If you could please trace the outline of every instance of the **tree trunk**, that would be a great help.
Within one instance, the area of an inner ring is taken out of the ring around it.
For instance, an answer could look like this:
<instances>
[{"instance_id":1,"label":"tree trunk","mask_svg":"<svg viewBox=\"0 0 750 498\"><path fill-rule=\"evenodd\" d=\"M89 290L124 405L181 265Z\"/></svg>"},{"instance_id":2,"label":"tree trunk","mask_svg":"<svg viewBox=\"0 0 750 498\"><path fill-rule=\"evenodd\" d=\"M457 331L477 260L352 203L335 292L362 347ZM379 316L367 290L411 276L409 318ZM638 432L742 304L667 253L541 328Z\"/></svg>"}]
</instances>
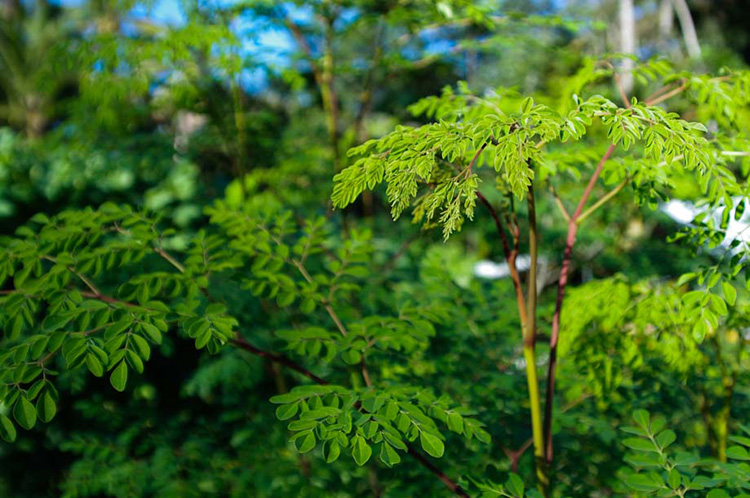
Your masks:
<instances>
[{"instance_id":1,"label":"tree trunk","mask_svg":"<svg viewBox=\"0 0 750 498\"><path fill-rule=\"evenodd\" d=\"M622 53L635 55L637 48L635 14L633 0L619 0L620 45L620 50ZM634 66L634 61L630 59L624 59L621 70L622 71L621 78L622 86L626 94L630 94L633 86L633 79L632 70Z\"/></svg>"},{"instance_id":2,"label":"tree trunk","mask_svg":"<svg viewBox=\"0 0 750 498\"><path fill-rule=\"evenodd\" d=\"M672 0L672 3L676 12L680 25L687 52L690 57L696 59L700 59L702 54L695 26L688 6L686 0Z\"/></svg>"}]
</instances>

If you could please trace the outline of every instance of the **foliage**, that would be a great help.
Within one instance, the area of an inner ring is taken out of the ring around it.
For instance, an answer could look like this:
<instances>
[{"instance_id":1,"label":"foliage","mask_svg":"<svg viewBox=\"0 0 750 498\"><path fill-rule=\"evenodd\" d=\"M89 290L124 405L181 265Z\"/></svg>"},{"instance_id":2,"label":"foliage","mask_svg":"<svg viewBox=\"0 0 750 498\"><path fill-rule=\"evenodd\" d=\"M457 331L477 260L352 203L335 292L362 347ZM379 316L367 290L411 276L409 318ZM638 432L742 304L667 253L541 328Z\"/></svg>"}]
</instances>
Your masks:
<instances>
[{"instance_id":1,"label":"foliage","mask_svg":"<svg viewBox=\"0 0 750 498\"><path fill-rule=\"evenodd\" d=\"M181 3L176 21L162 22L165 5L128 2L26 3L0 2L0 440L0 496L479 496L484 497L749 496L748 357L747 198L750 74L745 68L740 40L722 40L743 24L735 6L716 1L710 14L695 3L686 19L683 2L637 1L638 56L616 53L628 2L515 2L450 0ZM699 61L687 21L697 26ZM414 224L392 222L409 210Z\"/></svg>"}]
</instances>

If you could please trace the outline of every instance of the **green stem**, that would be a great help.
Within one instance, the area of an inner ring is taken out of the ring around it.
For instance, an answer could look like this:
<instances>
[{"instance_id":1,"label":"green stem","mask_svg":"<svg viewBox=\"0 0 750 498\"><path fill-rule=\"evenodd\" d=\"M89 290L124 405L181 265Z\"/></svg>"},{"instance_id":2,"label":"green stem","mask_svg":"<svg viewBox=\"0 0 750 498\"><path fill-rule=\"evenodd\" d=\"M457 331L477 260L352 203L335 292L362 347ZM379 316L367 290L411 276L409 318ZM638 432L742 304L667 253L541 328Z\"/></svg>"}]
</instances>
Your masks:
<instances>
[{"instance_id":1,"label":"green stem","mask_svg":"<svg viewBox=\"0 0 750 498\"><path fill-rule=\"evenodd\" d=\"M612 190L603 196L594 204L579 216L577 216L576 223L580 225L584 220L599 208L605 204L620 192L626 185L628 180L626 178Z\"/></svg>"},{"instance_id":2,"label":"green stem","mask_svg":"<svg viewBox=\"0 0 750 498\"><path fill-rule=\"evenodd\" d=\"M534 188L532 183L528 189L527 198L529 222L529 243L530 267L527 280L526 319L523 330L524 357L526 365L526 372L532 424L532 436L536 461L536 471L541 491L546 497L549 487L549 480L548 469L544 457L545 453L541 409L541 399L540 395L535 352L537 297L537 287L536 283L538 264L538 234L536 216Z\"/></svg>"},{"instance_id":3,"label":"green stem","mask_svg":"<svg viewBox=\"0 0 750 498\"><path fill-rule=\"evenodd\" d=\"M538 378L536 364L535 351L533 345L524 345L524 357L526 365L526 371L532 426L532 437L536 462L536 473L542 492L546 497L549 484L549 477L547 471L547 466L544 460L544 440L542 427L541 400L539 391Z\"/></svg>"}]
</instances>

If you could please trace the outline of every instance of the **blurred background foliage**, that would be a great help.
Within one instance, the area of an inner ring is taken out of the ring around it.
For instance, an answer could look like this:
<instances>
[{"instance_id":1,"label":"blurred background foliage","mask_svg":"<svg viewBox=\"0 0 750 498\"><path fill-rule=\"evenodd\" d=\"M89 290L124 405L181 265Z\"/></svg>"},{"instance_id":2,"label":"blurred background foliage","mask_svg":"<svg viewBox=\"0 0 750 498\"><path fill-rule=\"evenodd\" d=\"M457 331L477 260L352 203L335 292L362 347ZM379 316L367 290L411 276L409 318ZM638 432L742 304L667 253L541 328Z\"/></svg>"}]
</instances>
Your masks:
<instances>
[{"instance_id":1,"label":"blurred background foliage","mask_svg":"<svg viewBox=\"0 0 750 498\"><path fill-rule=\"evenodd\" d=\"M203 228L203 208L224 196L229 205L247 204L268 211L290 208L301 216L326 215L344 231L356 225L370 227L374 269L359 304L375 313L406 301L434 304L444 315L429 349L416 360L393 360L389 367L474 409L492 434L494 445L449 443L445 459L452 474L500 479L519 463L513 455L529 438L524 374L516 359L520 348L510 280L480 278L474 270L479 259L502 261L491 220L482 216L448 243L405 222L392 223L381 192L367 195L345 214L329 212L333 174L348 164L346 149L414 120L406 107L461 80L476 92L504 86L561 109L578 82L579 70L605 54L621 51L623 3L633 11L637 57L665 56L678 68L715 72L724 67L744 68L750 60L750 13L744 1L450 0L179 1L83 0L72 2L0 0L0 233L10 235L33 214L114 202L146 206L189 234ZM171 338L124 394L114 392L105 380L65 373L59 383L74 394L61 398L58 416L50 425L20 434L15 445L0 443L0 495L18 497L67 496L444 496L448 491L412 462L373 474L346 459L327 466L321 459L294 451L283 423L276 422L269 397L292 388L298 378L238 350L198 354L190 341ZM577 285L599 277L595 293L571 291L559 379L565 400L558 419L560 496L613 496L624 450L618 443L617 427L638 407L668 416L686 450L717 456L716 425L729 409L731 425L750 412L747 356L738 352L729 393L712 344L675 344L676 338L617 334L623 327L644 328L663 319L657 307L632 309L627 316L606 316L609 301L669 300L669 280L710 259L665 242L679 226L664 213L624 201L611 203L581 236L573 280ZM228 298L242 308L271 348L283 347L269 332L292 323L283 311L227 289ZM562 248L566 229L552 202L538 206L545 246ZM739 350L747 316L738 311L727 347ZM677 185L675 197L689 200L696 195L694 185ZM616 89L607 84L594 88L615 100ZM577 334L590 334L585 347L573 347ZM530 469L531 452L524 453L519 469ZM580 188L573 177L559 191Z\"/></svg>"}]
</instances>

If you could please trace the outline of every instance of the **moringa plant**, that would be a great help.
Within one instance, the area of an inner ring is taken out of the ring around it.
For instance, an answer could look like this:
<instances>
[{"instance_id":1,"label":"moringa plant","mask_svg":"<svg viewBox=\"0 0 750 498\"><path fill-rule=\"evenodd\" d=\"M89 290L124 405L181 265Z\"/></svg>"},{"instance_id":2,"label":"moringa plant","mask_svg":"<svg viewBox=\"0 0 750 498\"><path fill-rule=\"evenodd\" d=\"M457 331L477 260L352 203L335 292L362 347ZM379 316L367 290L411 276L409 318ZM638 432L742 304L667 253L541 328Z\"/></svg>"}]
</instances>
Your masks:
<instances>
[{"instance_id":1,"label":"moringa plant","mask_svg":"<svg viewBox=\"0 0 750 498\"><path fill-rule=\"evenodd\" d=\"M208 210L212 230L197 233L183 250L169 253L165 247L176 233L171 229L161 229L156 217L108 203L97 210L67 211L51 219L39 214L17 232L18 238L3 241L0 277L6 288L0 292L0 307L4 334L0 356L0 400L13 414L0 412L0 437L11 442L17 437L16 425L31 430L39 421L48 422L56 415L59 398L56 380L61 373L87 371L95 377L107 376L114 390L124 391L133 372L141 375L154 350L176 332L194 341L196 349L217 353L229 345L287 367L311 381L271 398L279 420L287 421L295 447L302 455L320 446L329 464L347 452L360 467L375 456L388 467L398 464L407 454L458 494L466 493L421 452L439 459L445 453L445 430L485 444L491 438L469 409L457 405L448 396L406 382L435 333L433 323L440 320L442 311L424 303L402 303L388 314L369 314L355 307L359 280L371 274L369 234L358 231L341 240L322 217L299 223L287 212L260 215L258 206L249 203L241 207L219 202ZM268 306L293 316L289 326L273 331L271 340L256 328L253 314L231 296L249 293ZM298 357L299 362L256 345L252 337L272 343ZM409 358L408 365L382 382L373 374L403 363L401 356ZM322 375L303 365L312 362Z\"/></svg>"},{"instance_id":2,"label":"moringa plant","mask_svg":"<svg viewBox=\"0 0 750 498\"><path fill-rule=\"evenodd\" d=\"M418 127L400 126L390 134L349 150L351 155L362 157L335 177L333 204L340 209L350 204L363 192L384 182L394 220L411 207L413 221L426 227L441 226L445 240L473 216L478 202L493 218L515 291L528 387L528 398L537 478L542 494L549 494L553 449L553 425L557 360L563 307L578 231L592 215L629 185L637 203L655 207L659 201L669 199L671 182L687 176L698 185L705 210L677 239L690 239L696 249L724 239L731 212L742 215L732 196L746 196L746 162L736 169L735 160L747 156L746 130L735 110L745 110L750 99L748 73L712 77L673 72L665 61L653 60L637 68L634 74L645 83L660 79L664 85L644 100L626 96L613 63L588 64L569 85L576 90L561 107L569 110L561 112L527 97L521 100L513 92L500 90L485 96L474 95L464 84L457 93L447 87L441 96L424 99L411 107L412 113L435 121ZM538 194L549 191L568 229L560 260L554 309L550 323L545 402L541 400L537 346L541 333L538 317L540 233L536 210ZM729 268L710 268L684 276L683 283L699 276L698 283L704 288L685 295L687 320L691 321L694 337L699 340L715 329L737 294L730 282L742 267L742 252L735 255ZM704 123L687 121L665 107L669 100L680 95L695 106L693 112L718 129L709 133ZM622 107L602 95L582 96L587 84L605 78L613 78L622 99ZM584 176L571 211L554 187L560 178ZM523 239L531 261L524 286L517 263ZM484 178L495 187L492 194L479 191ZM589 173L592 151L599 151L600 157ZM601 178L609 188L597 195ZM721 212L718 224L706 214ZM526 215L526 236L518 216ZM732 248L742 245L742 240L732 240Z\"/></svg>"},{"instance_id":3,"label":"moringa plant","mask_svg":"<svg viewBox=\"0 0 750 498\"><path fill-rule=\"evenodd\" d=\"M342 228L322 217L303 220L251 199L218 201L205 211L211 223L199 233L176 232L152 214L113 204L51 216L39 214L0 243L0 324L0 437L13 442L19 426L27 430L52 419L60 406L59 378L88 372L95 377L107 377L116 391L124 391L134 374L141 374L156 350L183 338L215 355L230 346L297 372L302 383L288 390L278 381L276 417L287 423L295 449L302 455L318 449L329 464L348 454L358 466L367 466L377 495L376 459L389 468L409 459L434 476L454 494L469 497L468 481L449 476L430 459L444 457L447 443L462 439L472 452L493 442L477 411L419 383L426 353L445 318L459 306L449 293L431 302L413 294L402 300L378 300L370 232ZM705 212L675 238L699 250L725 243L730 218L743 216L735 197L745 197L746 131L741 113L748 106L750 74L728 73L715 77L674 72L664 61L651 61L634 70L648 87L657 80L664 85L643 101L622 95L622 107L602 95L585 96L587 87L618 76L611 63L587 64L570 83L559 109L504 90L478 97L464 85L414 104L412 112L434 122L417 127L404 127L350 150L359 159L335 176L333 204L340 209L383 182L395 218L411 207L415 221L442 228L444 239L458 231L480 203L494 221L516 298L538 489L525 490L521 478L513 473L503 487L474 474L481 496L551 496L554 492L553 442L558 354L563 335L607 318L594 313L578 316L577 310L563 305L573 266L577 232L601 208L628 187L636 204L653 206L670 196L671 183L687 178L698 185ZM738 298L735 282L748 247L736 236L719 262L683 276L676 286L681 326L695 343L714 336ZM545 295L539 255L544 235L536 207L546 197L559 211L566 237L559 263L556 294ZM665 436L639 412L633 433L666 448ZM629 329L633 322L646 332L654 316L623 313L607 325ZM664 105L676 97L712 129L667 110ZM570 211L557 188L573 179L574 208ZM624 478L634 490L651 478L649 491L660 491L653 476ZM530 262L524 283L517 256L527 250ZM667 484L686 495L688 483L670 476ZM547 367L546 390L537 376L541 367ZM645 451L645 444L626 440L625 445ZM515 472L522 451L511 452ZM658 461L671 474L677 463ZM494 188L479 190L483 179L490 179ZM548 339L549 355L537 352ZM546 322L540 312L544 308L552 311ZM449 269L433 263L432 273ZM743 453L724 448L725 457ZM252 304L238 296L254 295Z\"/></svg>"}]
</instances>

